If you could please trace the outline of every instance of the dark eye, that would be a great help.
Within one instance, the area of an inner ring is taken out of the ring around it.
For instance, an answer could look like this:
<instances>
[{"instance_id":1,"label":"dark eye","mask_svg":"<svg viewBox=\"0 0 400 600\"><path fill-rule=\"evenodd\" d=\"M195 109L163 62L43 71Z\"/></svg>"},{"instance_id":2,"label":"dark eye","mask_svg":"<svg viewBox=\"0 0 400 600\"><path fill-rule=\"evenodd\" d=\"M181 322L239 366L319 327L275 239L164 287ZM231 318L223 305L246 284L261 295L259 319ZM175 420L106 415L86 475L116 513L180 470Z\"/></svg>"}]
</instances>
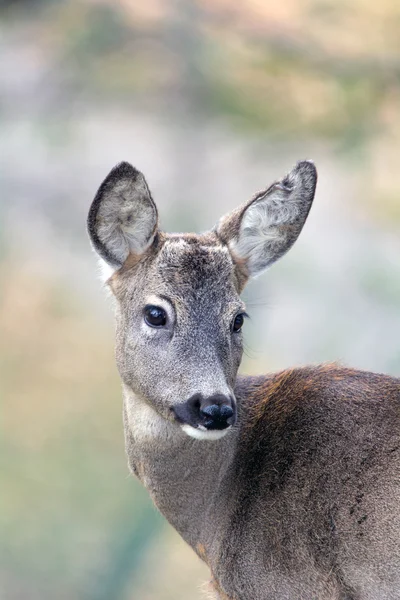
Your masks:
<instances>
[{"instance_id":1,"label":"dark eye","mask_svg":"<svg viewBox=\"0 0 400 600\"><path fill-rule=\"evenodd\" d=\"M167 316L165 311L161 308L156 306L145 306L144 316L145 322L152 327L161 327L165 326L167 320Z\"/></svg>"},{"instance_id":2,"label":"dark eye","mask_svg":"<svg viewBox=\"0 0 400 600\"><path fill-rule=\"evenodd\" d=\"M241 329L243 325L244 321L244 315L242 314L238 314L235 318L232 326L233 332L239 332Z\"/></svg>"}]
</instances>

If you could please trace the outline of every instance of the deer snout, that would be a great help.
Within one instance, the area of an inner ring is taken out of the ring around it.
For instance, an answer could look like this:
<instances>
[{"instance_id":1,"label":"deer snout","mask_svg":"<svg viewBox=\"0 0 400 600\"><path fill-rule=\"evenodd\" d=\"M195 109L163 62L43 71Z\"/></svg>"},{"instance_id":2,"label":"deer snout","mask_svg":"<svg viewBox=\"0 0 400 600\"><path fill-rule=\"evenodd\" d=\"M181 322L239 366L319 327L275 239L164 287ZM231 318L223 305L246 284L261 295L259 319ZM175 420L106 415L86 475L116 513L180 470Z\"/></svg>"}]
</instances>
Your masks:
<instances>
[{"instance_id":1,"label":"deer snout","mask_svg":"<svg viewBox=\"0 0 400 600\"><path fill-rule=\"evenodd\" d=\"M223 430L234 424L236 419L234 402L232 397L221 394L216 394L205 398L200 394L195 394L182 404L176 405L173 409L176 417L180 422L202 430Z\"/></svg>"},{"instance_id":2,"label":"deer snout","mask_svg":"<svg viewBox=\"0 0 400 600\"><path fill-rule=\"evenodd\" d=\"M222 430L233 424L234 420L234 411L231 399L222 395L214 395L204 400L200 405L200 414L203 421L202 424L209 430Z\"/></svg>"}]
</instances>

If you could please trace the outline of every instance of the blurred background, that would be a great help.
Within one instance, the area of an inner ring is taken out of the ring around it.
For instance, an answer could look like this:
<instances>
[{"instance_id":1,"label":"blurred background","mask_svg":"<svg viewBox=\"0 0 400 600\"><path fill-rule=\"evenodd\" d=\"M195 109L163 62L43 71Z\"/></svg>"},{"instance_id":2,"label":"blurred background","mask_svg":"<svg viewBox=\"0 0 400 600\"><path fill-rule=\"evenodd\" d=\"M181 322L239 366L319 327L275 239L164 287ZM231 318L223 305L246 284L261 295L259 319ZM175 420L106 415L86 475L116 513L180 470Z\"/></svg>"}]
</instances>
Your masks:
<instances>
[{"instance_id":1,"label":"blurred background","mask_svg":"<svg viewBox=\"0 0 400 600\"><path fill-rule=\"evenodd\" d=\"M0 393L4 410L1 427L0 598L10 600L173 600L200 599L208 571L157 513L142 487L128 475L123 446L120 386L113 358L113 323L111 306L98 278L97 263L84 230L88 207L101 181L116 162L127 159L145 173L167 230L201 231L212 227L219 217L285 173L299 158L313 158L320 172L316 201L300 239L288 256L245 290L251 321L246 323L246 351L241 372L254 373L307 363L339 360L357 367L400 374L400 4L394 0L285 0L276 3L259 0L117 0L1 0L0 5L0 330Z\"/></svg>"}]
</instances>

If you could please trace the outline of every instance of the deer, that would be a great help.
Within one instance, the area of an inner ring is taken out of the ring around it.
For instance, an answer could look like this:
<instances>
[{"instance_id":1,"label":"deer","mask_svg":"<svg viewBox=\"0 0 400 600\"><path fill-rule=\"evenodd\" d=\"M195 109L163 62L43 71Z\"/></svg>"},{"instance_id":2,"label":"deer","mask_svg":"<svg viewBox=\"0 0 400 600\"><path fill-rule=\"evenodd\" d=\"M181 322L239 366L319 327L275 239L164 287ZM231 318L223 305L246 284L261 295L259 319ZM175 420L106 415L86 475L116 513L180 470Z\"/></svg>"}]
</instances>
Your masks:
<instances>
[{"instance_id":1,"label":"deer","mask_svg":"<svg viewBox=\"0 0 400 600\"><path fill-rule=\"evenodd\" d=\"M216 600L400 600L400 378L356 370L334 363L292 368L259 376L237 376L243 349L243 325L247 314L241 294L248 280L266 270L292 247L306 222L315 194L317 174L313 161L303 160L284 176L221 219L211 231L201 234L166 234L158 228L158 211L143 174L126 161L117 165L103 181L89 210L87 224L90 241L105 268L105 278L114 300L116 319L116 364L122 381L125 446L130 470L146 487L156 507L209 568L211 575L209 594Z\"/></svg>"}]
</instances>

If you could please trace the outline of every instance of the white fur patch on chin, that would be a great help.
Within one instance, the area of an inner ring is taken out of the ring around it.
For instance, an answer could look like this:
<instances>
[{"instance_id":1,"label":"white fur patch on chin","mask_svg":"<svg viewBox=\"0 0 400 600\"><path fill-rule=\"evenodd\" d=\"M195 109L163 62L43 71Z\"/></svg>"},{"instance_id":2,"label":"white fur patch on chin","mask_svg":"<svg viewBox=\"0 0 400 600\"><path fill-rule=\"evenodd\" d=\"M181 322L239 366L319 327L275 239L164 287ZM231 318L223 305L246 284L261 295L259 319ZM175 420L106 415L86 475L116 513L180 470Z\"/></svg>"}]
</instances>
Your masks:
<instances>
[{"instance_id":1,"label":"white fur patch on chin","mask_svg":"<svg viewBox=\"0 0 400 600\"><path fill-rule=\"evenodd\" d=\"M200 440L215 440L220 439L226 435L230 428L227 428L223 430L208 430L204 428L199 428L202 426L195 428L187 424L183 424L185 425L181 425L182 430L190 437Z\"/></svg>"}]
</instances>

